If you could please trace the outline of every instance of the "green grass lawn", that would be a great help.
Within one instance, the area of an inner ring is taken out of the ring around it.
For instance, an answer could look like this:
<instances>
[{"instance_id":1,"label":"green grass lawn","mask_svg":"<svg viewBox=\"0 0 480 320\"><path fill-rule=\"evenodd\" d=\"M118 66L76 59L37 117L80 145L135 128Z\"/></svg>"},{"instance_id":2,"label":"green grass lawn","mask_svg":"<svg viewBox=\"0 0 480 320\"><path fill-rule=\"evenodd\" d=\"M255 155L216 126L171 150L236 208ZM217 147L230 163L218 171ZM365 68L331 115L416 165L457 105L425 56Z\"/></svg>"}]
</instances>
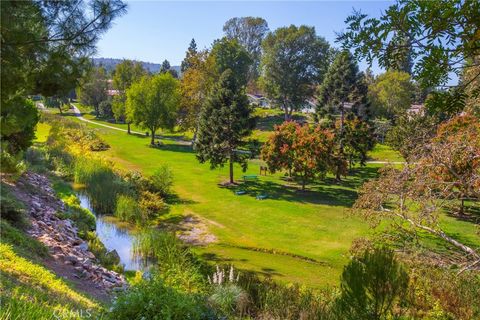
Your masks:
<instances>
[{"instance_id":1,"label":"green grass lawn","mask_svg":"<svg viewBox=\"0 0 480 320\"><path fill-rule=\"evenodd\" d=\"M246 195L235 195L235 190L218 186L228 178L227 168L211 170L208 164L200 164L189 146L179 145L169 140L164 140L165 145L160 148L149 148L149 138L143 136L129 135L123 132L88 124L89 126L98 128L98 132L111 147L104 155L121 167L140 171L147 175L153 173L160 165L167 164L174 173L174 191L179 198L171 207L170 218L192 214L203 218L209 229L219 239L218 243L195 249L207 260L234 264L238 267L258 272L286 282L299 282L315 287L337 284L343 265L347 262L349 249L353 240L370 232L367 224L349 213L349 209L355 200L357 188L367 179L375 177L380 164L370 164L366 167L356 168L354 173L338 185L331 177L320 183L310 185L307 192L300 192L296 185L283 180L281 174L263 176L256 182L245 183L237 187L249 191ZM452 234L474 234L474 227L468 223L448 218L449 230ZM247 174L259 174L260 160L250 161ZM268 193L269 199L256 201L255 194ZM241 179L241 168L235 167L235 179ZM388 149L382 148L380 154L386 154Z\"/></svg>"},{"instance_id":2,"label":"green grass lawn","mask_svg":"<svg viewBox=\"0 0 480 320\"><path fill-rule=\"evenodd\" d=\"M402 156L396 151L391 149L389 146L382 144L376 144L374 148L370 153L369 151L369 158L370 158L375 161L382 161L399 162L403 162L404 160Z\"/></svg>"}]
</instances>

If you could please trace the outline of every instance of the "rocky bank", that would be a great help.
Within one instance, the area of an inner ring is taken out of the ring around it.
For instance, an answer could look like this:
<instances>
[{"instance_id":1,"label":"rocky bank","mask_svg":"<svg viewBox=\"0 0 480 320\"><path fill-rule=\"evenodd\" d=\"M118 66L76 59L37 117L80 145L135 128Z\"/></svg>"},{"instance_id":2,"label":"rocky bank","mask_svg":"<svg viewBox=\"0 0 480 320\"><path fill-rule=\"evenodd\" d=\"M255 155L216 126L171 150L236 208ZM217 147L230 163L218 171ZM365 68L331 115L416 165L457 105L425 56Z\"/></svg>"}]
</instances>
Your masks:
<instances>
[{"instance_id":1,"label":"rocky bank","mask_svg":"<svg viewBox=\"0 0 480 320\"><path fill-rule=\"evenodd\" d=\"M26 173L19 179L14 187L16 196L25 203L28 210L31 223L28 233L41 242L47 247L52 258L45 263L60 276L67 278L92 295L102 298L107 297L111 291L123 290L128 286L123 276L99 265L95 257L88 249L88 244L78 236L77 230L70 220L57 218L57 213L65 211L65 204L56 197L49 181L45 176L34 173Z\"/></svg>"}]
</instances>

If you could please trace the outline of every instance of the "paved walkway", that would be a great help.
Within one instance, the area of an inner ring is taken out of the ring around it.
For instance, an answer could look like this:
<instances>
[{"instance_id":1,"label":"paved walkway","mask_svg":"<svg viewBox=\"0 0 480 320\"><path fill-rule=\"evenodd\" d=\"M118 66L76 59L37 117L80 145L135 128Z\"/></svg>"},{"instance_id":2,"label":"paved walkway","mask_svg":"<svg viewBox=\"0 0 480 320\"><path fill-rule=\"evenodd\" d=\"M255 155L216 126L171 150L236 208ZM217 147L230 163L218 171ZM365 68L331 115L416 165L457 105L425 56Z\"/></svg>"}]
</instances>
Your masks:
<instances>
[{"instance_id":1,"label":"paved walkway","mask_svg":"<svg viewBox=\"0 0 480 320\"><path fill-rule=\"evenodd\" d=\"M83 117L81 111L73 104L71 104L71 106L75 115L82 121L94 124L100 126L124 132L128 132L128 130L109 125L90 120L87 119ZM166 137L155 135L156 137L157 138L174 141L179 144L182 145L186 145L190 146L192 142L176 138ZM131 130L130 133L145 136L145 132L140 132Z\"/></svg>"},{"instance_id":2,"label":"paved walkway","mask_svg":"<svg viewBox=\"0 0 480 320\"><path fill-rule=\"evenodd\" d=\"M128 130L120 128L105 124L100 123L95 121L89 120L83 117L81 112L75 105L71 104L71 106L75 115L82 121L94 124L100 126L116 130L126 132L128 132ZM130 132L133 134L145 135L145 132L143 132L143 133L131 130Z\"/></svg>"}]
</instances>

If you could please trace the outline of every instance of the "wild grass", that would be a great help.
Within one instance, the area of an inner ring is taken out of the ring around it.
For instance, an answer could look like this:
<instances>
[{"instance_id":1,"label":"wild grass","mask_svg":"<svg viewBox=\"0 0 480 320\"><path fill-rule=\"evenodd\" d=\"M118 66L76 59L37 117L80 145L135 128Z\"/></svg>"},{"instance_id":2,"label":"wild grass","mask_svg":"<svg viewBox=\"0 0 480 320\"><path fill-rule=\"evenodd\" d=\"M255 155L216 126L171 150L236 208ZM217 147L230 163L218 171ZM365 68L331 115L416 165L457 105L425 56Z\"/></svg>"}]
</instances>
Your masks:
<instances>
[{"instance_id":1,"label":"wild grass","mask_svg":"<svg viewBox=\"0 0 480 320\"><path fill-rule=\"evenodd\" d=\"M209 268L203 263L182 243L173 234L154 229L145 229L136 236L133 248L134 254L145 261L146 264L149 260L154 262L159 271L159 273L165 283L172 287L185 292L201 292L205 290L206 286L206 278L203 274Z\"/></svg>"},{"instance_id":2,"label":"wild grass","mask_svg":"<svg viewBox=\"0 0 480 320\"><path fill-rule=\"evenodd\" d=\"M123 186L121 181L112 168L112 164L100 159L80 157L75 160L74 178L74 182L85 186L85 190L91 202L92 206L98 213L105 214L112 214L115 209L117 195L123 191Z\"/></svg>"},{"instance_id":3,"label":"wild grass","mask_svg":"<svg viewBox=\"0 0 480 320\"><path fill-rule=\"evenodd\" d=\"M2 285L0 291L2 303L0 310L0 319L84 319L79 314L88 312L94 317L102 312L102 308L98 303L83 295L76 292L66 283L41 265L28 260L18 255L13 246L4 243L0 243L0 273L2 281ZM15 247L24 245L18 242ZM30 238L30 242L35 241ZM23 247L24 251L28 247Z\"/></svg>"}]
</instances>

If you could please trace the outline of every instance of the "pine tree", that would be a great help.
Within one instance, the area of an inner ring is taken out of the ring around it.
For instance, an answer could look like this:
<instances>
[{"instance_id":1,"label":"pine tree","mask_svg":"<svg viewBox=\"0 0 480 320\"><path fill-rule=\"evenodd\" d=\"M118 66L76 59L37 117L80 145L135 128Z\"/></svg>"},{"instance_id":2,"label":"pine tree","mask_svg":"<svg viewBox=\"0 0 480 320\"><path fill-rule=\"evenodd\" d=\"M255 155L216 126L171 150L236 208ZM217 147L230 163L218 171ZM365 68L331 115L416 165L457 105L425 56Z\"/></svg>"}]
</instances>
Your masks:
<instances>
[{"instance_id":1,"label":"pine tree","mask_svg":"<svg viewBox=\"0 0 480 320\"><path fill-rule=\"evenodd\" d=\"M186 53L186 55L184 59L181 64L181 72L184 73L192 64L192 58L196 56L198 54L197 47L195 40L195 39L192 38L192 39Z\"/></svg>"},{"instance_id":2,"label":"pine tree","mask_svg":"<svg viewBox=\"0 0 480 320\"><path fill-rule=\"evenodd\" d=\"M338 54L334 61L330 66L323 82L318 91L318 99L317 112L321 115L330 114L334 106L339 110L341 115L340 122L340 127L338 139L339 141L339 157L342 158L344 151L344 132L345 110L345 104L348 102L352 102L352 95L358 82L359 74L358 66L352 55L349 51L343 51ZM337 180L340 180L340 167L339 167L336 174Z\"/></svg>"},{"instance_id":3,"label":"pine tree","mask_svg":"<svg viewBox=\"0 0 480 320\"><path fill-rule=\"evenodd\" d=\"M243 169L246 170L247 164L247 157L245 153L239 152L238 148L243 144L242 139L250 134L255 125L255 121L251 114L252 110L244 91L244 87L239 85L231 70L227 69L222 74L219 80L209 95L200 115L198 135L198 142L195 144L198 160L202 163L209 161L212 168L222 167L228 160L230 168L230 183L234 183L233 174L233 162L241 163Z\"/></svg>"},{"instance_id":4,"label":"pine tree","mask_svg":"<svg viewBox=\"0 0 480 320\"><path fill-rule=\"evenodd\" d=\"M171 68L171 66L168 60L164 60L161 65L161 67L159 71L159 73L164 73L168 72Z\"/></svg>"}]
</instances>

